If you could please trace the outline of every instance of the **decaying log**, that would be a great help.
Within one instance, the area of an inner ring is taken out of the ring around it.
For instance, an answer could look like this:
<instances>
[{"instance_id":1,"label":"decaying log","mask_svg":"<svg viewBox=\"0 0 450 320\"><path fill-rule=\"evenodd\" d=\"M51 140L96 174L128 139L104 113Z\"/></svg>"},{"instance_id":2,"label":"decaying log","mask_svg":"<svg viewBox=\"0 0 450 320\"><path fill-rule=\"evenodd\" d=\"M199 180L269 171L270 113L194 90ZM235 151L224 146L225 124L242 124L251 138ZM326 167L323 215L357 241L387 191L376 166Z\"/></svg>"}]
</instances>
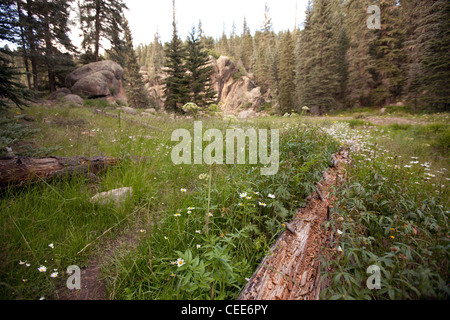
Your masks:
<instances>
[{"instance_id":1,"label":"decaying log","mask_svg":"<svg viewBox=\"0 0 450 320\"><path fill-rule=\"evenodd\" d=\"M11 158L0 159L0 189L4 189L9 186L20 186L26 183L32 183L43 180L48 180L53 178L69 176L77 174L96 174L108 167L116 165L120 162L117 158L99 157L88 158L84 157L76 157L70 158L60 157L38 158L28 158L17 157Z\"/></svg>"}]
</instances>

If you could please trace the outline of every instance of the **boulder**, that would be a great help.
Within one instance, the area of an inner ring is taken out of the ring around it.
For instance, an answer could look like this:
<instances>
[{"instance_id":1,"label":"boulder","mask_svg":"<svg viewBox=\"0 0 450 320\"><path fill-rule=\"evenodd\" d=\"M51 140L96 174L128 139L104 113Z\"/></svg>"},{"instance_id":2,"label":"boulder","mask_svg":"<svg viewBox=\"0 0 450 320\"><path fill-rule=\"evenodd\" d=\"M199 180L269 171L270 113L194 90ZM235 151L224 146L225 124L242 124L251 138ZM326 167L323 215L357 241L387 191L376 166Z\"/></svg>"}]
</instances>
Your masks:
<instances>
[{"instance_id":1,"label":"boulder","mask_svg":"<svg viewBox=\"0 0 450 320\"><path fill-rule=\"evenodd\" d=\"M242 119L243 120L253 118L257 115L256 114L254 110L247 110L240 112L238 115L238 119Z\"/></svg>"},{"instance_id":2,"label":"boulder","mask_svg":"<svg viewBox=\"0 0 450 320\"><path fill-rule=\"evenodd\" d=\"M118 64L110 60L105 60L88 64L77 69L67 76L66 81L66 86L70 88L73 93L85 98L112 97L117 99L126 100L126 96L122 84L122 78L124 74L123 68Z\"/></svg>"},{"instance_id":3,"label":"boulder","mask_svg":"<svg viewBox=\"0 0 450 320\"><path fill-rule=\"evenodd\" d=\"M132 115L136 115L139 113L136 110L130 107L123 107L119 109L126 114Z\"/></svg>"},{"instance_id":4,"label":"boulder","mask_svg":"<svg viewBox=\"0 0 450 320\"><path fill-rule=\"evenodd\" d=\"M70 94L65 96L62 98L62 101L71 105L80 106L84 105L84 100L79 96L74 94Z\"/></svg>"},{"instance_id":5,"label":"boulder","mask_svg":"<svg viewBox=\"0 0 450 320\"><path fill-rule=\"evenodd\" d=\"M58 89L54 92L49 95L47 99L47 100L51 101L58 100L62 98L67 95L71 94L71 92L69 89L65 88L62 88Z\"/></svg>"}]
</instances>

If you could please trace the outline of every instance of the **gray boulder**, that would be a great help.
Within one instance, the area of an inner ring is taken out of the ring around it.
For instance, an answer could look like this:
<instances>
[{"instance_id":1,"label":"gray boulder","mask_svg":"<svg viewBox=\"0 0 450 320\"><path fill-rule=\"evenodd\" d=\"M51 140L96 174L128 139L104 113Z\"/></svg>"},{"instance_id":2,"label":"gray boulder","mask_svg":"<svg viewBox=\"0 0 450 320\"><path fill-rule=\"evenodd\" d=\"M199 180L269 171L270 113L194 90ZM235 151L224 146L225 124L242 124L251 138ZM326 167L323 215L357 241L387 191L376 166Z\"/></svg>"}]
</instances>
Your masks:
<instances>
[{"instance_id":1,"label":"gray boulder","mask_svg":"<svg viewBox=\"0 0 450 320\"><path fill-rule=\"evenodd\" d=\"M62 101L71 105L80 106L84 105L84 100L79 96L74 94L70 94L65 96L62 98Z\"/></svg>"},{"instance_id":2,"label":"gray boulder","mask_svg":"<svg viewBox=\"0 0 450 320\"><path fill-rule=\"evenodd\" d=\"M110 60L106 60L104 61L96 62L80 67L67 76L66 81L66 86L70 88L73 93L85 98L110 97L114 97L122 100L126 100L126 96L122 84L122 78L124 74L123 68L118 64Z\"/></svg>"},{"instance_id":3,"label":"gray boulder","mask_svg":"<svg viewBox=\"0 0 450 320\"><path fill-rule=\"evenodd\" d=\"M71 94L71 92L69 89L65 88L62 88L58 89L54 92L49 95L47 99L47 100L51 101L58 100L62 98L67 95Z\"/></svg>"}]
</instances>

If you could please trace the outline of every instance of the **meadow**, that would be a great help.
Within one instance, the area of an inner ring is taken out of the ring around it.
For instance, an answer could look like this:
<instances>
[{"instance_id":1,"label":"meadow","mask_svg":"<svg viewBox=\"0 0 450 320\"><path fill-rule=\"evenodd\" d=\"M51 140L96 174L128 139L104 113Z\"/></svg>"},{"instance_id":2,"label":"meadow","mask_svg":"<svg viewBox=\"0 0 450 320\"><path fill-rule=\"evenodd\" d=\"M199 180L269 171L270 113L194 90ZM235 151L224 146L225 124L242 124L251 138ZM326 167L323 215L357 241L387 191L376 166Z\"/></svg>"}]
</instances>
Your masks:
<instances>
[{"instance_id":1,"label":"meadow","mask_svg":"<svg viewBox=\"0 0 450 320\"><path fill-rule=\"evenodd\" d=\"M277 175L261 176L260 165L173 165L171 152L176 143L171 141L171 133L178 128L193 131L194 119L164 117L150 118L120 114L108 105L101 106L106 111L117 114L118 118L93 113L93 106L74 108L41 105L10 114L9 132L21 132L21 127L32 126L33 134L25 139L31 147L22 146L25 154L30 149L57 156L109 156L121 158L120 165L109 169L94 180L84 175L3 191L0 200L1 248L0 299L61 299L60 288L65 286L67 266L87 267L94 261L99 264L108 299L154 300L235 299L254 272L274 241L285 229L285 225L306 202L314 187L331 164L331 156L342 148L352 149L352 164L345 168L346 179L335 186L332 219L322 227L336 234L334 248L324 248L322 273L329 279L328 289L322 292L322 299L448 299L449 193L448 154L449 138L448 115L434 116L422 115L405 125L385 124L378 125L353 114L337 114L319 118L296 115L289 117L270 117L239 121L234 118L203 118L203 129L214 128L223 131L234 128L280 129L280 166ZM92 204L89 200L97 193L132 186L134 194L121 206ZM382 271L382 290L369 290L366 285L367 267L378 264ZM34 121L24 121L24 112Z\"/></svg>"}]
</instances>

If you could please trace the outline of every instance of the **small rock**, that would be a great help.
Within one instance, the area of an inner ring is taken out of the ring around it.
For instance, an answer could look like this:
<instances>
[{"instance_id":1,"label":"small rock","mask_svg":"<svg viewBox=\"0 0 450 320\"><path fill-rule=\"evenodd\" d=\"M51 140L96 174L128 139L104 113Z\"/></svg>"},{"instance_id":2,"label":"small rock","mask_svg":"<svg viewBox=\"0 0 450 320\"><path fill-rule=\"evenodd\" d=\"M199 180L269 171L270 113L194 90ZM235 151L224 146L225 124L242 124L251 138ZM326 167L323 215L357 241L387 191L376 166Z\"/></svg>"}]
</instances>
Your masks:
<instances>
[{"instance_id":1,"label":"small rock","mask_svg":"<svg viewBox=\"0 0 450 320\"><path fill-rule=\"evenodd\" d=\"M139 113L136 110L130 107L123 107L119 109L122 109L120 110L127 114L132 115L136 115Z\"/></svg>"},{"instance_id":2,"label":"small rock","mask_svg":"<svg viewBox=\"0 0 450 320\"><path fill-rule=\"evenodd\" d=\"M62 101L71 105L77 106L81 106L84 105L84 101L80 96L72 94L71 94L64 96L62 99Z\"/></svg>"},{"instance_id":3,"label":"small rock","mask_svg":"<svg viewBox=\"0 0 450 320\"><path fill-rule=\"evenodd\" d=\"M123 204L127 198L132 196L133 192L133 191L131 187L127 188L123 188L117 189L102 193L100 193L91 198L90 201L92 203L96 203L102 205L106 205L112 202L116 204L117 205Z\"/></svg>"}]
</instances>

